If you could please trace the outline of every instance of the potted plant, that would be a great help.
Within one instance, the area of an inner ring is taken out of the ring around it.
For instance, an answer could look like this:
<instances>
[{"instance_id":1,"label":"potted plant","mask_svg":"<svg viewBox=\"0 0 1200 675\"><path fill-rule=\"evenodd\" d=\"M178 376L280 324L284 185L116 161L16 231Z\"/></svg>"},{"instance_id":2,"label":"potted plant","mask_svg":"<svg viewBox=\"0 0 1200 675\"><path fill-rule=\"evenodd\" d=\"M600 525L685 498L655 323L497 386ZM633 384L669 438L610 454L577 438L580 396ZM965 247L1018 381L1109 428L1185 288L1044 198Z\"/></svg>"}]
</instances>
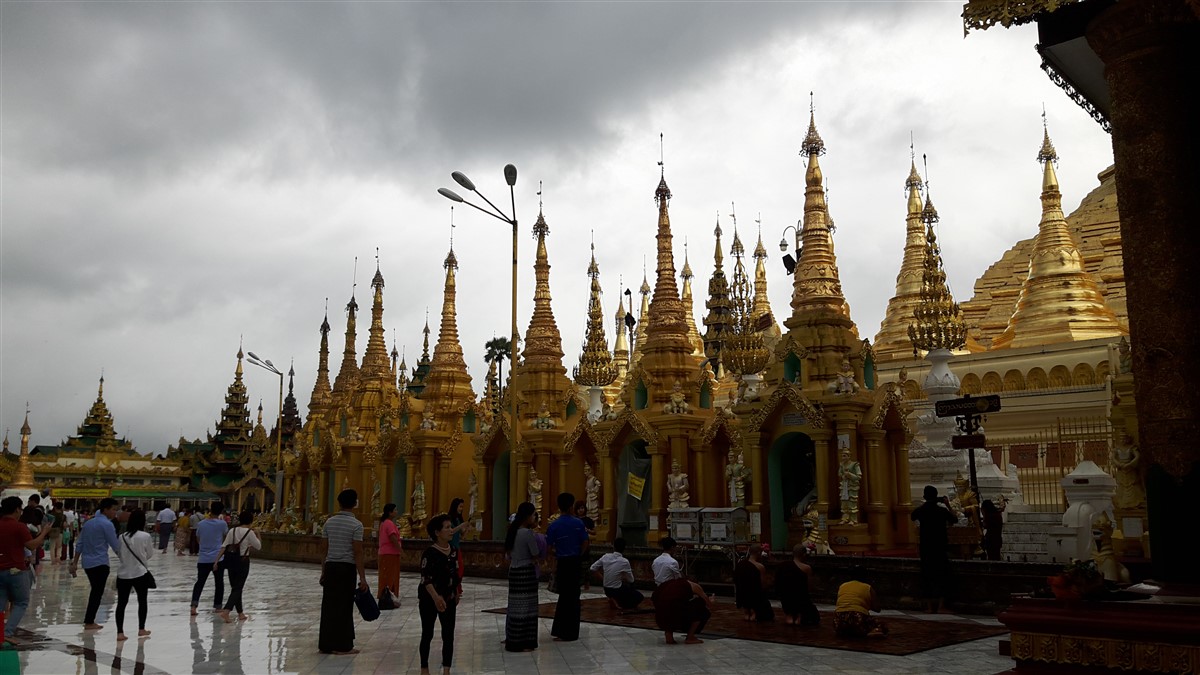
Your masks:
<instances>
[{"instance_id":1,"label":"potted plant","mask_svg":"<svg viewBox=\"0 0 1200 675\"><path fill-rule=\"evenodd\" d=\"M1104 579L1093 560L1082 560L1074 559L1057 575L1048 577L1047 581L1056 599L1064 599L1075 600L1092 598L1104 590Z\"/></svg>"}]
</instances>

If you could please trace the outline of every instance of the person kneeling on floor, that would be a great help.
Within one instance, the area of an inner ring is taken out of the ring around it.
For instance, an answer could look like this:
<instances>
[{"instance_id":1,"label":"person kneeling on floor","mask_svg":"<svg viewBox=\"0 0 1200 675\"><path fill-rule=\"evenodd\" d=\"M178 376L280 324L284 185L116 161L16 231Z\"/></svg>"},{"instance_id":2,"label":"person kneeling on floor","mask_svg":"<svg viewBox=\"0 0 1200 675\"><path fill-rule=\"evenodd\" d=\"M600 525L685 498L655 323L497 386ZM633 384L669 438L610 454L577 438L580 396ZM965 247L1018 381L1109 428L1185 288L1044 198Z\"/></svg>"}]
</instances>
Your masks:
<instances>
[{"instance_id":1,"label":"person kneeling on floor","mask_svg":"<svg viewBox=\"0 0 1200 675\"><path fill-rule=\"evenodd\" d=\"M884 622L869 615L871 611L880 612L879 602L875 591L868 583L865 569L857 565L850 570L851 581L844 583L839 587L834 618L835 633L842 638L883 637L887 635L888 629Z\"/></svg>"},{"instance_id":2,"label":"person kneeling on floor","mask_svg":"<svg viewBox=\"0 0 1200 675\"><path fill-rule=\"evenodd\" d=\"M617 538L613 543L613 551L604 555L590 566L591 572L602 574L604 591L613 609L630 610L634 609L646 598L633 586L634 578L630 563L623 555L627 542L622 538Z\"/></svg>"}]
</instances>

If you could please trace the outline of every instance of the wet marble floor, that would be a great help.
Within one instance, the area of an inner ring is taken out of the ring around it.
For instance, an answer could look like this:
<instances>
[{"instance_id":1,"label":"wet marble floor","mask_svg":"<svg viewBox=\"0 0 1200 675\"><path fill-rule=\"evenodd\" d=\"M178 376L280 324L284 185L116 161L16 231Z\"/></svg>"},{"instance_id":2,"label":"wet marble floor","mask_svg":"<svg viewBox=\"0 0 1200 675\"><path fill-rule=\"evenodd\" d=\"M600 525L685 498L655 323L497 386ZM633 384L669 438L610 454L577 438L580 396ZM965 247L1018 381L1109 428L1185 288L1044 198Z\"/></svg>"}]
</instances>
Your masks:
<instances>
[{"instance_id":1,"label":"wet marble floor","mask_svg":"<svg viewBox=\"0 0 1200 675\"><path fill-rule=\"evenodd\" d=\"M156 555L149 563L160 587L149 595L149 638L117 642L113 615L116 599L111 580L98 619L105 627L96 633L81 631L88 586L83 573L73 579L62 565L44 565L19 634L21 672L26 675L208 673L224 675L283 673L355 674L419 672L420 621L416 609L416 577L402 576L402 606L371 623L356 622L358 656L321 655L316 648L320 603L319 566L254 560L244 600L249 621L227 624L203 607L213 606L213 583L210 579L201 600L201 614L193 619L188 611L196 570L195 557ZM578 643L553 643L549 634L550 620L542 620L539 651L529 655L503 652L504 616L481 611L506 605L506 585L500 580L468 579L458 614L454 673L585 674L696 673L941 673L966 674L995 673L1011 667L1013 661L997 655L996 637L900 657L730 639L710 640L699 646L665 646L661 632L584 623ZM126 614L126 631L136 633L136 601L132 600ZM440 636L434 638L432 662L439 673ZM948 620L968 617L914 615L929 620ZM543 590L541 603L555 598ZM972 617L979 622L994 623L992 618ZM367 571L374 587L374 571Z\"/></svg>"}]
</instances>

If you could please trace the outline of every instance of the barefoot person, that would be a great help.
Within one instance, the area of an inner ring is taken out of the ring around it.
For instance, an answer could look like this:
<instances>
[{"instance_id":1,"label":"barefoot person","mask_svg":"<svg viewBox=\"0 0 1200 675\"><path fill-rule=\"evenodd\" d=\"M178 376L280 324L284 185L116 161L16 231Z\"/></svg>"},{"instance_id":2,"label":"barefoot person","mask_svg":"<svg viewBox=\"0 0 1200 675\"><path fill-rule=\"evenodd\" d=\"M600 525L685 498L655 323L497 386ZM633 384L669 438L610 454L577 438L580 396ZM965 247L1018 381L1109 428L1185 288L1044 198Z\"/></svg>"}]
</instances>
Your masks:
<instances>
[{"instance_id":1,"label":"barefoot person","mask_svg":"<svg viewBox=\"0 0 1200 675\"><path fill-rule=\"evenodd\" d=\"M221 564L221 551L225 536L229 527L223 518L224 506L220 501L214 501L210 506L210 516L195 526L195 536L199 546L197 561L197 580L194 585L191 600L191 615L196 616L201 595L210 573L214 576L215 592L213 612L221 611L224 598L224 568Z\"/></svg>"},{"instance_id":2,"label":"barefoot person","mask_svg":"<svg viewBox=\"0 0 1200 675\"><path fill-rule=\"evenodd\" d=\"M559 517L547 529L547 545L553 549L556 559L555 577L559 594L551 631L555 641L573 641L578 639L581 615L581 605L580 601L582 556L588 550L589 540L584 523L572 514L575 498L573 494L566 492L559 494L557 501L560 511Z\"/></svg>"},{"instance_id":3,"label":"barefoot person","mask_svg":"<svg viewBox=\"0 0 1200 675\"><path fill-rule=\"evenodd\" d=\"M419 650L422 675L429 675L429 657L435 621L440 621L442 640L442 675L449 675L453 659L454 631L457 605L461 596L461 579L459 575L458 550L450 544L457 530L448 514L440 514L432 518L426 527L433 544L424 551L421 561L421 581L418 589L419 611L422 628Z\"/></svg>"},{"instance_id":4,"label":"barefoot person","mask_svg":"<svg viewBox=\"0 0 1200 675\"><path fill-rule=\"evenodd\" d=\"M17 496L10 496L0 501L0 608L8 608L12 604L4 626L4 639L11 639L27 608L30 598L31 574L26 554L35 552L43 546L50 529L49 524L43 524L37 536L33 536L25 525L18 521L22 511L22 499Z\"/></svg>"},{"instance_id":5,"label":"barefoot person","mask_svg":"<svg viewBox=\"0 0 1200 675\"><path fill-rule=\"evenodd\" d=\"M253 521L254 515L252 511L246 510L239 515L239 525L227 532L218 556L218 562L213 564L214 570L221 565L227 570L231 587L230 594L224 606L218 612L227 623L232 621L230 614L233 609L237 609L239 622L249 618L243 611L242 599L245 583L248 577L251 550L261 550L261 541L250 525Z\"/></svg>"},{"instance_id":6,"label":"barefoot person","mask_svg":"<svg viewBox=\"0 0 1200 675\"><path fill-rule=\"evenodd\" d=\"M505 623L505 651L520 652L532 651L538 649L538 583L535 562L540 557L540 551L532 529L535 518L535 506L529 502L524 502L519 505L509 527L505 541L505 550L509 557L508 588L508 599Z\"/></svg>"},{"instance_id":7,"label":"barefoot person","mask_svg":"<svg viewBox=\"0 0 1200 675\"><path fill-rule=\"evenodd\" d=\"M844 583L839 587L834 618L835 633L840 637L856 638L869 637L885 637L889 631L885 623L870 616L870 612L880 612L880 605L874 589L868 584L864 568L856 566L850 570L851 581Z\"/></svg>"},{"instance_id":8,"label":"barefoot person","mask_svg":"<svg viewBox=\"0 0 1200 675\"><path fill-rule=\"evenodd\" d=\"M74 557L68 567L70 574L75 577L77 567L81 564L90 584L90 591L84 617L85 630L99 630L103 627L95 621L110 570L108 553L110 549L119 555L119 544L113 520L118 511L118 501L110 497L100 501L99 508L95 515L86 522L81 529Z\"/></svg>"},{"instance_id":9,"label":"barefoot person","mask_svg":"<svg viewBox=\"0 0 1200 675\"><path fill-rule=\"evenodd\" d=\"M120 546L118 550L119 564L116 583L118 599L115 615L118 634L117 641L127 640L124 630L124 618L131 591L136 592L138 603L138 638L150 637L151 632L146 627L150 574L145 562L154 554L152 536L146 530L146 513L138 508L132 512L126 523L126 530L120 537Z\"/></svg>"},{"instance_id":10,"label":"barefoot person","mask_svg":"<svg viewBox=\"0 0 1200 675\"><path fill-rule=\"evenodd\" d=\"M663 551L651 564L655 585L661 585L673 579L684 578L680 565L673 555L676 545L676 541L668 535L660 540L660 545Z\"/></svg>"},{"instance_id":11,"label":"barefoot person","mask_svg":"<svg viewBox=\"0 0 1200 675\"><path fill-rule=\"evenodd\" d=\"M378 530L377 564L378 568L377 593L377 600L382 601L384 592L388 592L392 596L394 605L399 606L400 559L402 552L402 543L397 525L395 521L397 504L389 503L384 505Z\"/></svg>"},{"instance_id":12,"label":"barefoot person","mask_svg":"<svg viewBox=\"0 0 1200 675\"><path fill-rule=\"evenodd\" d=\"M774 612L765 591L765 567L761 560L762 556L762 546L756 543L749 546L748 555L735 566L734 577L736 606L743 610L745 621L770 622L774 621Z\"/></svg>"},{"instance_id":13,"label":"barefoot person","mask_svg":"<svg viewBox=\"0 0 1200 675\"><path fill-rule=\"evenodd\" d=\"M703 629L711 615L712 601L698 584L684 578L677 578L665 582L659 585L652 596L652 601L655 607L655 616L658 627L664 631L666 644L676 644L674 632L686 632L685 644L699 644L704 642L695 636Z\"/></svg>"},{"instance_id":14,"label":"barefoot person","mask_svg":"<svg viewBox=\"0 0 1200 675\"><path fill-rule=\"evenodd\" d=\"M634 609L645 599L643 594L633 587L634 577L630 563L623 555L626 545L625 539L619 537L613 541L613 551L604 555L590 566L590 572L602 574L604 591L613 609L628 610Z\"/></svg>"},{"instance_id":15,"label":"barefoot person","mask_svg":"<svg viewBox=\"0 0 1200 675\"><path fill-rule=\"evenodd\" d=\"M347 488L336 495L340 510L326 521L321 542L322 569L319 582L323 588L319 628L318 648L321 653L340 655L356 654L360 651L354 648L355 634L353 616L356 572L359 590L370 591L366 579L363 540L364 527L352 512L358 502L357 491Z\"/></svg>"},{"instance_id":16,"label":"barefoot person","mask_svg":"<svg viewBox=\"0 0 1200 675\"><path fill-rule=\"evenodd\" d=\"M811 566L807 563L808 549L804 544L797 544L793 550L793 559L780 565L775 572L775 589L780 595L782 611L785 616L784 622L789 625L816 626L820 624L820 615L812 601L813 573Z\"/></svg>"}]
</instances>

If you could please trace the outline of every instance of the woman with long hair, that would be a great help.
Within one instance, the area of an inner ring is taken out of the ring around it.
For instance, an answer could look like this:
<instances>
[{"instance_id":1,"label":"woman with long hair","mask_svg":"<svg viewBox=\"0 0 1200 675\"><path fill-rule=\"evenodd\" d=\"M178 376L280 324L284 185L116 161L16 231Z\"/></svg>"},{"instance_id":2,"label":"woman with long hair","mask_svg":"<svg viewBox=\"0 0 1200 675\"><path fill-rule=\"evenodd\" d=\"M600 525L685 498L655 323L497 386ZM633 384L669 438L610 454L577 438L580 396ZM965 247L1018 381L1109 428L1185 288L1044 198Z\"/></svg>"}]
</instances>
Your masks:
<instances>
[{"instance_id":1,"label":"woman with long hair","mask_svg":"<svg viewBox=\"0 0 1200 675\"><path fill-rule=\"evenodd\" d=\"M242 604L244 586L248 576L250 561L250 550L261 550L261 541L250 526L254 518L254 512L245 509L238 517L238 525L226 532L221 548L213 565L214 571L218 571L222 565L228 573L231 586L231 592L219 613L226 622L232 622L230 614L233 609L237 609L239 622L249 617L244 613Z\"/></svg>"},{"instance_id":2,"label":"woman with long hair","mask_svg":"<svg viewBox=\"0 0 1200 675\"><path fill-rule=\"evenodd\" d=\"M400 606L399 594L400 560L402 549L402 543L397 525L395 521L397 504L393 503L384 504L378 531L378 584L377 597L381 602L386 589L392 595L395 606Z\"/></svg>"},{"instance_id":3,"label":"woman with long hair","mask_svg":"<svg viewBox=\"0 0 1200 675\"><path fill-rule=\"evenodd\" d=\"M124 533L120 537L120 545L118 549L119 565L116 582L118 601L116 609L117 641L127 640L124 630L124 617L131 590L136 591L138 602L138 638L148 637L151 632L146 627L148 607L147 598L151 577L146 563L154 553L154 547L151 535L146 530L146 516L144 511L138 509L129 514Z\"/></svg>"},{"instance_id":4,"label":"woman with long hair","mask_svg":"<svg viewBox=\"0 0 1200 675\"><path fill-rule=\"evenodd\" d=\"M422 577L418 590L419 612L421 620L422 632L419 648L422 675L429 675L429 654L436 620L441 622L443 675L449 675L453 656L454 631L457 605L461 596L461 578L458 574L457 551L449 544L454 532L446 513L432 517L426 528L432 543L423 554L420 567Z\"/></svg>"},{"instance_id":5,"label":"woman with long hair","mask_svg":"<svg viewBox=\"0 0 1200 675\"><path fill-rule=\"evenodd\" d=\"M457 556L459 568L458 570L460 578L464 576L465 568L464 558L461 554L461 537L462 533L469 530L471 526L469 522L465 520L465 516L463 512L464 499L455 497L451 502L448 514L454 532L451 542L451 546L456 550L460 551L459 555Z\"/></svg>"},{"instance_id":6,"label":"woman with long hair","mask_svg":"<svg viewBox=\"0 0 1200 675\"><path fill-rule=\"evenodd\" d=\"M532 528L534 524L535 508L531 502L523 502L519 506L508 530L505 541L505 550L509 557L509 586L505 633L505 650L515 652L532 651L538 648L537 634L538 630L538 582L534 564L540 553Z\"/></svg>"}]
</instances>

